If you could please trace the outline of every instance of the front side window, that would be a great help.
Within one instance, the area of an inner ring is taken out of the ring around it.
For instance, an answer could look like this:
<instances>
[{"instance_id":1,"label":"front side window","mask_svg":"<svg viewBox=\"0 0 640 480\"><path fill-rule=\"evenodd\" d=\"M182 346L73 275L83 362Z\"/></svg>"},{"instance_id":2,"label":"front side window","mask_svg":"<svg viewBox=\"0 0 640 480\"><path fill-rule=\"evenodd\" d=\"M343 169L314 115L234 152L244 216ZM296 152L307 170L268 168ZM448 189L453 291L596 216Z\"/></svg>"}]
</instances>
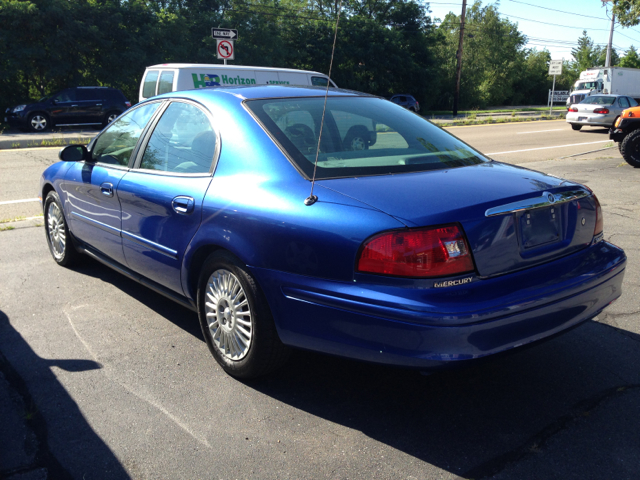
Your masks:
<instances>
[{"instance_id":1,"label":"front side window","mask_svg":"<svg viewBox=\"0 0 640 480\"><path fill-rule=\"evenodd\" d=\"M208 173L212 163L216 145L216 137L209 120L202 110L193 105L179 102L174 102L166 109L155 128L144 153L140 168L150 170L175 173Z\"/></svg>"},{"instance_id":2,"label":"front side window","mask_svg":"<svg viewBox=\"0 0 640 480\"><path fill-rule=\"evenodd\" d=\"M61 103L72 102L76 101L76 93L74 89L66 89L68 90L64 90L57 95L54 99L57 103Z\"/></svg>"},{"instance_id":3,"label":"front side window","mask_svg":"<svg viewBox=\"0 0 640 480\"><path fill-rule=\"evenodd\" d=\"M328 83L328 79L324 77L320 77L315 76L311 77L311 82L313 86L322 86L326 87Z\"/></svg>"},{"instance_id":4,"label":"front side window","mask_svg":"<svg viewBox=\"0 0 640 480\"><path fill-rule=\"evenodd\" d=\"M98 137L92 149L92 155L93 161L101 163L114 165L127 166L131 155L146 125L159 106L161 102L154 102L142 106L130 111L111 124L109 128Z\"/></svg>"},{"instance_id":5,"label":"front side window","mask_svg":"<svg viewBox=\"0 0 640 480\"><path fill-rule=\"evenodd\" d=\"M153 71L148 71L145 77L143 85L143 98L148 98L156 95L156 84L158 77L159 71L155 70L151 70Z\"/></svg>"},{"instance_id":6,"label":"front side window","mask_svg":"<svg viewBox=\"0 0 640 480\"><path fill-rule=\"evenodd\" d=\"M631 107L639 106L638 105L638 103L632 98L628 98L629 103Z\"/></svg>"},{"instance_id":7,"label":"front side window","mask_svg":"<svg viewBox=\"0 0 640 480\"><path fill-rule=\"evenodd\" d=\"M384 99L369 97L328 97L322 136L320 140L316 178L390 174L452 168L482 163L488 160L458 139L424 119L396 106ZM281 146L301 172L310 179L313 174L324 102L324 97L247 100L246 105Z\"/></svg>"}]
</instances>

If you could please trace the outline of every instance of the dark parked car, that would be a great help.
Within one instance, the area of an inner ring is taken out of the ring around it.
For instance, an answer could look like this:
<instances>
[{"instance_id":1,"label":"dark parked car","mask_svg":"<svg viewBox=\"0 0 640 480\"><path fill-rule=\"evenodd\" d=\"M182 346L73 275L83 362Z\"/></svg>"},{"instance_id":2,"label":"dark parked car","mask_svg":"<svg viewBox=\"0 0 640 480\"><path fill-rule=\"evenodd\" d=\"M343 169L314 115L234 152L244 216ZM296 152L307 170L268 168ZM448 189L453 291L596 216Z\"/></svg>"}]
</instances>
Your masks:
<instances>
[{"instance_id":1,"label":"dark parked car","mask_svg":"<svg viewBox=\"0 0 640 480\"><path fill-rule=\"evenodd\" d=\"M140 103L112 123L88 145L62 148L59 162L46 169L40 183L48 246L57 264L70 265L83 252L198 313L205 340L214 357L229 374L245 378L269 372L284 361L291 346L368 361L424 369L460 364L548 338L594 317L620 296L626 261L624 251L603 239L603 214L595 194L585 186L490 159L430 122L384 99L332 88L325 103L323 87L253 86L171 92ZM367 131L367 148L358 148L349 137L354 129Z\"/></svg>"},{"instance_id":2,"label":"dark parked car","mask_svg":"<svg viewBox=\"0 0 640 480\"><path fill-rule=\"evenodd\" d=\"M390 101L399 105L407 109L415 112L419 112L420 108L418 101L414 97L410 95L404 94L397 94L390 97Z\"/></svg>"},{"instance_id":3,"label":"dark parked car","mask_svg":"<svg viewBox=\"0 0 640 480\"><path fill-rule=\"evenodd\" d=\"M36 132L44 131L53 126L75 126L83 125L106 126L132 105L120 90L106 87L75 87L65 89L42 98L36 103L20 105L6 109L4 121L13 127Z\"/></svg>"}]
</instances>

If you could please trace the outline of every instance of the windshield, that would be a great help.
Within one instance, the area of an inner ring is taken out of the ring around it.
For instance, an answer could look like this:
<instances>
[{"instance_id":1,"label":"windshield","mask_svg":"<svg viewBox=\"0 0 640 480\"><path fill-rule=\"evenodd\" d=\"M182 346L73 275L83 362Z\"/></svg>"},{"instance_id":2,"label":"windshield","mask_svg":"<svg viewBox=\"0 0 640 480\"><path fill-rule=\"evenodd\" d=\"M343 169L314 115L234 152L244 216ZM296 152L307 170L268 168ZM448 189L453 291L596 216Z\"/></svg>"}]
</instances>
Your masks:
<instances>
[{"instance_id":1,"label":"windshield","mask_svg":"<svg viewBox=\"0 0 640 480\"><path fill-rule=\"evenodd\" d=\"M607 105L612 105L615 101L616 97L610 96L591 96L586 98L580 103L584 104Z\"/></svg>"},{"instance_id":2,"label":"windshield","mask_svg":"<svg viewBox=\"0 0 640 480\"><path fill-rule=\"evenodd\" d=\"M327 103L316 175L316 179L356 176L389 174L454 168L489 161L463 142L419 116L384 99L369 97L329 97ZM266 129L277 141L305 177L312 178L325 97L302 98L268 99L247 101L246 105L258 118Z\"/></svg>"},{"instance_id":3,"label":"windshield","mask_svg":"<svg viewBox=\"0 0 640 480\"><path fill-rule=\"evenodd\" d=\"M579 82L577 87L576 90L594 89L598 88L598 82L596 81L592 81L588 82Z\"/></svg>"}]
</instances>

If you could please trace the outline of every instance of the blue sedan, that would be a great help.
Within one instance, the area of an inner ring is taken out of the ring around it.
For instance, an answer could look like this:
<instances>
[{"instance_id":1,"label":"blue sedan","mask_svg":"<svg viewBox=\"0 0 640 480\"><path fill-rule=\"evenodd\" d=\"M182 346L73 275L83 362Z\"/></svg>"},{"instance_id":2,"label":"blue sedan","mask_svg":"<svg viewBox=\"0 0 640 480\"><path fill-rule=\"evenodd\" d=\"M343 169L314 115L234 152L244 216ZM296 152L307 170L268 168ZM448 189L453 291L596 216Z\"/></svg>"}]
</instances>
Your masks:
<instances>
[{"instance_id":1,"label":"blue sedan","mask_svg":"<svg viewBox=\"0 0 640 480\"><path fill-rule=\"evenodd\" d=\"M107 127L87 146L65 146L58 162L44 171L40 187L48 246L55 261L64 267L88 255L197 312L208 347L225 372L244 379L264 374L283 364L292 346L356 359L427 370L461 364L547 338L593 318L620 296L626 260L623 250L603 240L603 213L596 197L587 187L551 176L494 161L419 116L379 97L332 89L325 101L325 89L273 86L204 89L160 95L135 106Z\"/></svg>"}]
</instances>

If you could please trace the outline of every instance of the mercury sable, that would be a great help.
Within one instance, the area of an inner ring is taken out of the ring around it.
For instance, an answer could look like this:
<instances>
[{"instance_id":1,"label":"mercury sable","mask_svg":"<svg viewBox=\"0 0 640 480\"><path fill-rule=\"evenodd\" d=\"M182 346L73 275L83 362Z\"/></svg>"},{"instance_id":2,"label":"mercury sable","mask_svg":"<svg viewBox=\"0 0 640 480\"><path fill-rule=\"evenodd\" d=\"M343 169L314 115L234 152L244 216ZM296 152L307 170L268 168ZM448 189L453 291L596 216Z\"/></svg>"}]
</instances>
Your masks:
<instances>
[{"instance_id":1,"label":"mercury sable","mask_svg":"<svg viewBox=\"0 0 640 480\"><path fill-rule=\"evenodd\" d=\"M40 187L48 246L56 263L66 266L88 255L197 312L209 350L227 373L244 378L264 374L283 364L291 346L357 359L425 370L460 364L542 340L593 318L620 296L626 260L623 250L603 240L603 214L595 194L585 186L534 171L494 161L423 118L384 99L355 92L331 89L325 102L324 88L264 86L256 87L222 87L164 94L136 105L106 128L87 146L65 146L58 162L44 171Z\"/></svg>"}]
</instances>

